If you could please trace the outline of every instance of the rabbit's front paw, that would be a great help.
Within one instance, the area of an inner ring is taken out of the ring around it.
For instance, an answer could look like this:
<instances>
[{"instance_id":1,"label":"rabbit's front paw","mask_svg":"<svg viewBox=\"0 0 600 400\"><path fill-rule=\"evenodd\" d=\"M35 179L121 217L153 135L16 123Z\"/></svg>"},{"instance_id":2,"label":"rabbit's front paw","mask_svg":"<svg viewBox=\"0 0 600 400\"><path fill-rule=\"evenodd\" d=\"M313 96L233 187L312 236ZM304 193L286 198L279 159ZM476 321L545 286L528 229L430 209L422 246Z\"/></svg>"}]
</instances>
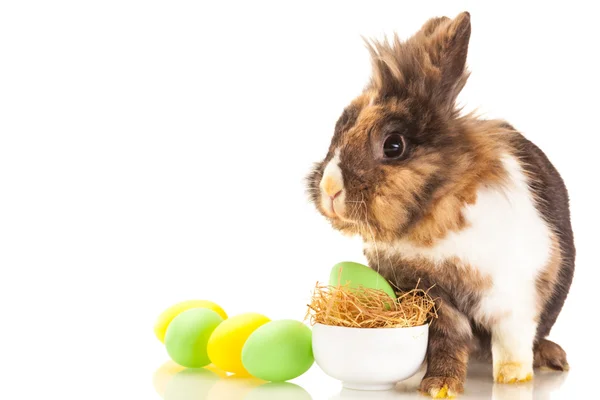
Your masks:
<instances>
[{"instance_id":1,"label":"rabbit's front paw","mask_svg":"<svg viewBox=\"0 0 600 400\"><path fill-rule=\"evenodd\" d=\"M494 366L494 380L498 383L517 383L530 381L533 377L533 369L531 364L516 362L504 362Z\"/></svg>"},{"instance_id":2,"label":"rabbit's front paw","mask_svg":"<svg viewBox=\"0 0 600 400\"><path fill-rule=\"evenodd\" d=\"M459 379L451 377L425 377L422 381L420 387L421 392L429 395L433 398L455 398L458 394L463 392L463 383Z\"/></svg>"},{"instance_id":3,"label":"rabbit's front paw","mask_svg":"<svg viewBox=\"0 0 600 400\"><path fill-rule=\"evenodd\" d=\"M493 373L494 381L498 383L516 383L529 381L533 379L533 344L537 327L535 320L531 315L535 314L531 310L523 309L522 305L520 310L515 306L514 310L519 310L519 312L514 312L497 321L492 328L492 339Z\"/></svg>"}]
</instances>

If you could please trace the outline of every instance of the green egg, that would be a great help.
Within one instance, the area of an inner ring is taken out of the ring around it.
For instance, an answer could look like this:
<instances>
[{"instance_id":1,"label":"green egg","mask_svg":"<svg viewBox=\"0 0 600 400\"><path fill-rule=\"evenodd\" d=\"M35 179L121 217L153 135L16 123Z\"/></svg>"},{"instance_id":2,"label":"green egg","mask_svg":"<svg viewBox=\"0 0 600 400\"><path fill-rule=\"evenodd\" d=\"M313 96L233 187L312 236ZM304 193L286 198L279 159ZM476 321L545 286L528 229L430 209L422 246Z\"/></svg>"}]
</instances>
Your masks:
<instances>
[{"instance_id":1,"label":"green egg","mask_svg":"<svg viewBox=\"0 0 600 400\"><path fill-rule=\"evenodd\" d=\"M179 365L189 368L200 368L210 364L210 360L207 354L207 344L210 337L215 328L223 321L222 317L214 311L206 308L195 308L183 312L173 319L167 329L165 337L165 346L170 357Z\"/></svg>"},{"instance_id":2,"label":"green egg","mask_svg":"<svg viewBox=\"0 0 600 400\"><path fill-rule=\"evenodd\" d=\"M378 289L383 291L391 297L391 298L396 299L395 292L387 280L377 272L365 265L353 262L340 262L333 267L330 276L329 284L332 286L345 285L347 284L351 288L355 289L361 286L365 288Z\"/></svg>"},{"instance_id":3,"label":"green egg","mask_svg":"<svg viewBox=\"0 0 600 400\"><path fill-rule=\"evenodd\" d=\"M267 323L255 330L248 338L242 350L242 362L247 371L253 376L266 381L281 382L295 378L303 374L312 366L314 359L312 348L312 332L308 327L299 321L291 320L280 320Z\"/></svg>"}]
</instances>

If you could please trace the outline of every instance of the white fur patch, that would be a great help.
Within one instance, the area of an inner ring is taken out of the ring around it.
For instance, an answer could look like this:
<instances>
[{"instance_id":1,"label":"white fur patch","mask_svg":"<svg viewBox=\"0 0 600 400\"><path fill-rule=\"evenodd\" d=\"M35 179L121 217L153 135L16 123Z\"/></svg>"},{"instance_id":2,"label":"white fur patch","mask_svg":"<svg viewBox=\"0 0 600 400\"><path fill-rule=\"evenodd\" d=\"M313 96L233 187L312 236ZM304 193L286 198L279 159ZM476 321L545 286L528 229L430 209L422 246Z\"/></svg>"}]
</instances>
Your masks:
<instances>
[{"instance_id":1,"label":"white fur patch","mask_svg":"<svg viewBox=\"0 0 600 400\"><path fill-rule=\"evenodd\" d=\"M334 153L334 157L329 161L324 170L320 184L321 192L321 204L324 210L331 214L336 214L340 217L345 211L345 195L343 177L342 172L339 166L340 162L340 150L336 149ZM339 191L343 192L332 201L330 196L334 196Z\"/></svg>"},{"instance_id":2,"label":"white fur patch","mask_svg":"<svg viewBox=\"0 0 600 400\"><path fill-rule=\"evenodd\" d=\"M340 150L336 149L334 153L334 157L329 161L325 168L323 173L323 177L321 181L321 187L323 190L324 183L327 179L331 179L336 183L340 190L343 189L343 179L342 172L339 166L340 162ZM329 196L333 195L335 193L325 193Z\"/></svg>"},{"instance_id":3,"label":"white fur patch","mask_svg":"<svg viewBox=\"0 0 600 400\"><path fill-rule=\"evenodd\" d=\"M475 269L492 280L492 287L484 293L479 306L472 317L492 330L494 363L523 362L527 374L532 356L531 348L537 326L534 321L537 312L536 301L537 295L535 281L538 274L549 264L552 247L552 232L536 208L521 166L515 158L507 155L502 160L509 177L508 183L501 187L484 187L478 191L476 203L463 209L468 228L458 232L452 232L432 247L418 247L407 241L399 241L392 244L376 243L379 250L401 254L405 258L425 258L438 265L450 258L459 258L465 267Z\"/></svg>"}]
</instances>

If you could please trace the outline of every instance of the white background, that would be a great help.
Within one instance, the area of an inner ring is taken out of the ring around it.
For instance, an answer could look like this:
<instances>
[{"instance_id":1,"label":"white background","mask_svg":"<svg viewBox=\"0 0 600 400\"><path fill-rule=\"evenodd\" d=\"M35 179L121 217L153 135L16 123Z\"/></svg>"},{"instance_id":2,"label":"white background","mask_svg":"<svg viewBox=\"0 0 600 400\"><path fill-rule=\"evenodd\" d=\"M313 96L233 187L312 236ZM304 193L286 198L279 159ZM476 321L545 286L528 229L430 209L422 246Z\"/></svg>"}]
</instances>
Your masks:
<instances>
[{"instance_id":1,"label":"white background","mask_svg":"<svg viewBox=\"0 0 600 400\"><path fill-rule=\"evenodd\" d=\"M483 2L292 2L20 1L0 2L0 365L3 397L15 399L52 398L159 398L151 384L152 373L169 357L151 332L155 317L169 305L190 298L210 299L222 305L230 315L253 310L274 318L302 319L314 283L327 278L331 265L344 259L363 261L360 242L335 233L307 201L302 180L312 164L325 155L335 121L346 104L363 89L371 66L359 35L381 37L396 30L403 38L417 30L428 17L472 12L472 38L468 62L473 73L460 99L469 110L476 107L491 116L506 118L545 151L562 174L570 191L578 257L572 292L551 336L567 350L572 370L555 394L589 389L598 353L594 329L598 298L597 232L598 136L597 17L588 3L545 4L541 7L503 1L492 6ZM315 400L339 393L339 384L316 369L297 381Z\"/></svg>"}]
</instances>

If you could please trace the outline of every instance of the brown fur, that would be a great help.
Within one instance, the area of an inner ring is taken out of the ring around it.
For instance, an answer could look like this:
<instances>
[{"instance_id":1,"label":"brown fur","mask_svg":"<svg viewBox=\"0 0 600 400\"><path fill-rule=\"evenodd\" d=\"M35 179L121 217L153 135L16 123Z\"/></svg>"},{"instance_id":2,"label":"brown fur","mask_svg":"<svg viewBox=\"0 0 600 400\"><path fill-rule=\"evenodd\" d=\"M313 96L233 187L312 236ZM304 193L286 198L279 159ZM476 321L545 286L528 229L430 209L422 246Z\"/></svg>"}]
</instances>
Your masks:
<instances>
[{"instance_id":1,"label":"brown fur","mask_svg":"<svg viewBox=\"0 0 600 400\"><path fill-rule=\"evenodd\" d=\"M400 290L410 290L418 284L423 288L431 288L429 293L447 307L451 306L462 314L469 315L477 304L483 291L491 287L492 283L488 276L483 276L475 269L462 263L456 259L449 259L441 266L437 266L425 259L414 260L403 257L394 252L389 252L385 249L375 246L370 246L365 249L365 254L373 268L385 277Z\"/></svg>"},{"instance_id":2,"label":"brown fur","mask_svg":"<svg viewBox=\"0 0 600 400\"><path fill-rule=\"evenodd\" d=\"M445 386L450 396L463 392L463 383L466 378L470 347L470 337L454 331L456 320L452 318L452 313L444 312L446 305L442 305L439 310L440 317L430 326L429 335L427 361L427 371L421 383L420 390L425 393L431 394L435 396L437 392Z\"/></svg>"},{"instance_id":3,"label":"brown fur","mask_svg":"<svg viewBox=\"0 0 600 400\"><path fill-rule=\"evenodd\" d=\"M514 153L520 160L531 178L530 187L537 201L537 208L554 232L555 239L558 243L558 251L554 254L553 259L544 273L538 279L538 291L544 292L547 300L540 316L540 323L538 327L537 338L545 338L549 333L561 310L570 288L574 274L576 250L574 244L574 238L571 226L568 194L565 185L558 172L545 155L539 148L521 135L515 133L511 138L511 143ZM561 264L556 268L559 259Z\"/></svg>"},{"instance_id":4,"label":"brown fur","mask_svg":"<svg viewBox=\"0 0 600 400\"><path fill-rule=\"evenodd\" d=\"M329 152L323 161L317 164L307 179L312 200L322 213L319 184L326 164L331 160L335 149L341 149L340 160L346 198L346 218L328 216L333 227L345 233L361 235L366 243L391 243L401 240L420 247L432 246L451 232L457 232L468 227L462 212L465 205L476 203L478 190L485 186L502 186L507 178L501 159L501 154L510 154L519 161L529 181L529 186L539 212L553 232L553 253L547 268L536 278L540 310L537 336L534 348L537 365L566 365L566 357L560 346L545 340L562 307L572 280L575 256L566 189L559 174L541 151L504 121L478 119L474 114L461 116L455 102L469 75L465 65L471 29L469 13L463 13L453 20L445 17L431 19L412 37L403 42L395 35L391 43L373 41L367 42L373 65L373 78L362 94L346 108L336 124ZM430 394L445 385L457 393L462 390L469 351L475 350L487 357L490 352L490 324L503 316L487 316L488 320L474 320L473 316L482 294L492 283L489 278L479 274L476 269L457 260L446 260L444 264L435 266L426 260L402 257L393 252L367 245L365 252L370 265L401 289L411 289L420 281L421 287L433 287L430 292L440 303L439 319L431 324L428 357L428 371L420 389ZM388 134L402 134L407 148L400 159L385 159L382 154L382 144Z\"/></svg>"},{"instance_id":5,"label":"brown fur","mask_svg":"<svg viewBox=\"0 0 600 400\"><path fill-rule=\"evenodd\" d=\"M538 293L538 304L541 314L545 305L554 293L559 277L560 269L563 262L559 241L555 235L552 239L552 249L551 258L545 269L541 272L537 278L536 284Z\"/></svg>"}]
</instances>

